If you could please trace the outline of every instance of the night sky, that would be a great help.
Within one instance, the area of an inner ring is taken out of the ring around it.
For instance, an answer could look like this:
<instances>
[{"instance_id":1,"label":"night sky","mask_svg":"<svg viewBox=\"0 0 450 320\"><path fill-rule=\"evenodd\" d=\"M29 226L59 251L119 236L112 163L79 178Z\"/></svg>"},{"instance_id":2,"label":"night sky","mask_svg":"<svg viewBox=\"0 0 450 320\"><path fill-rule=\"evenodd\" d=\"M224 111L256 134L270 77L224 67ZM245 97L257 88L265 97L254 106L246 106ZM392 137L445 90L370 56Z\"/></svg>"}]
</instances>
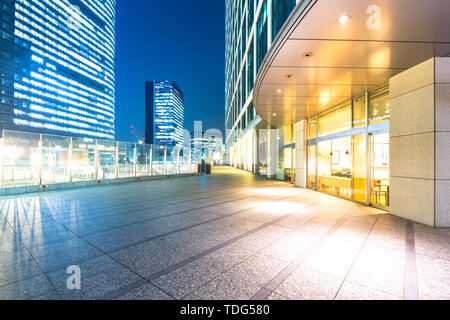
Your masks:
<instances>
[{"instance_id":1,"label":"night sky","mask_svg":"<svg viewBox=\"0 0 450 320\"><path fill-rule=\"evenodd\" d=\"M163 80L174 79L185 94L185 128L192 130L194 121L203 120L203 129L217 128L223 130L224 124L224 105L225 5L223 0L117 0L116 53L116 139L124 141L137 141L130 131L130 126L134 124L143 134L145 127L145 81L154 79Z\"/></svg>"}]
</instances>

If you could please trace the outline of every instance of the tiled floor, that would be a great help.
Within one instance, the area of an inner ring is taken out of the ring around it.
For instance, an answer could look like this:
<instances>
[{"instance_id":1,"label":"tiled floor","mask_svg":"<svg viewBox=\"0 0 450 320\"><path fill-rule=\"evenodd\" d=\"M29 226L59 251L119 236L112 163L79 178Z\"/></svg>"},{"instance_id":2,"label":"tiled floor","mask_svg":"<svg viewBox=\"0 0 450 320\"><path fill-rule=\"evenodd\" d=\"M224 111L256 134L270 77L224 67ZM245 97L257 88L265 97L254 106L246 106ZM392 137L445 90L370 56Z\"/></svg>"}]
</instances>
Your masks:
<instances>
[{"instance_id":1,"label":"tiled floor","mask_svg":"<svg viewBox=\"0 0 450 320\"><path fill-rule=\"evenodd\" d=\"M217 168L212 176L175 179L96 187L5 198L0 198L0 299L282 299L401 299L415 297L421 299L450 299L450 229L431 229L393 217L381 211L315 192L296 188L288 184L269 180L230 168ZM81 290L67 289L67 267L78 265L81 271ZM407 232L412 242L407 243Z\"/></svg>"}]
</instances>

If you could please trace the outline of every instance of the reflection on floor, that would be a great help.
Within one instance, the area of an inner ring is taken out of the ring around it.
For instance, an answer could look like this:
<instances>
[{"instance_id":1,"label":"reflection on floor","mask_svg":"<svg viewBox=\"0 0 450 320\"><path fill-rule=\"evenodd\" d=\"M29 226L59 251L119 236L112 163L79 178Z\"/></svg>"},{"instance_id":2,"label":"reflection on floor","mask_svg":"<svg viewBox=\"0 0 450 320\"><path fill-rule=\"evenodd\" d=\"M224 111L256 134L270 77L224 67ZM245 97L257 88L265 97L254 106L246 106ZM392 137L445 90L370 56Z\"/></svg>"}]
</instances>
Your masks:
<instances>
[{"instance_id":1,"label":"reflection on floor","mask_svg":"<svg viewBox=\"0 0 450 320\"><path fill-rule=\"evenodd\" d=\"M0 299L249 299L253 297L272 299L400 299L414 297L422 299L450 299L450 230L430 228L393 217L381 211L321 193L296 188L286 183L273 181L231 168L216 168L212 176L185 178L61 191L0 199ZM69 290L66 285L69 265L79 265L82 275L81 290ZM416 241L412 257L406 254L406 233ZM275 290L263 291L272 285Z\"/></svg>"}]
</instances>

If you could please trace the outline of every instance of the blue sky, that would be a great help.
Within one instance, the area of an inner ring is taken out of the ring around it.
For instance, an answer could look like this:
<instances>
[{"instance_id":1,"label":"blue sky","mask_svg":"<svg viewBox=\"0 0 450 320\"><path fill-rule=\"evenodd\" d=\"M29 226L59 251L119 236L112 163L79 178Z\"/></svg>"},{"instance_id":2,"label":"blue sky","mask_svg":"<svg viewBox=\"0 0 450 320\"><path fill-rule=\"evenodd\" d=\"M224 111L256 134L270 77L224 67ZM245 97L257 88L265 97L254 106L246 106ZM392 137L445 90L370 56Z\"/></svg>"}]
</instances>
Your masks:
<instances>
[{"instance_id":1,"label":"blue sky","mask_svg":"<svg viewBox=\"0 0 450 320\"><path fill-rule=\"evenodd\" d=\"M224 59L225 52L224 35L225 5L223 0L117 0L116 55L116 140L132 141L137 140L130 133L130 126L134 125L143 133L145 128L144 116L145 112L145 99L144 84L146 80L159 79L157 80L173 79L178 83L185 95L185 127L191 130L195 120L202 120L204 129L215 128L223 129L224 123Z\"/></svg>"}]
</instances>

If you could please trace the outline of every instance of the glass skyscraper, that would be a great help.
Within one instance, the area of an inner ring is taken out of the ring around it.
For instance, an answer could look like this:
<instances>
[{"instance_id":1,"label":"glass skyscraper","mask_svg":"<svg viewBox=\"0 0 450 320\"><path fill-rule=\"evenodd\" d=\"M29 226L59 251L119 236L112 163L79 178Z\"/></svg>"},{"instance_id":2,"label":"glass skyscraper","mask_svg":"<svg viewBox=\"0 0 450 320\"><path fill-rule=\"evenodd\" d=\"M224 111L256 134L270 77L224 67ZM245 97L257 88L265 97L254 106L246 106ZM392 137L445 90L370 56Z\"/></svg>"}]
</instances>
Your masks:
<instances>
[{"instance_id":1,"label":"glass skyscraper","mask_svg":"<svg viewBox=\"0 0 450 320\"><path fill-rule=\"evenodd\" d=\"M233 145L238 139L240 135L253 121L257 116L253 101L253 89L256 76L270 45L276 37L284 23L296 5L297 0L226 0L226 63L225 114L227 134L226 141L228 146Z\"/></svg>"},{"instance_id":2,"label":"glass skyscraper","mask_svg":"<svg viewBox=\"0 0 450 320\"><path fill-rule=\"evenodd\" d=\"M115 139L115 77L114 70L115 48L115 0L0 0L0 72L1 76L0 107L0 129L28 131L105 139Z\"/></svg>"},{"instance_id":3,"label":"glass skyscraper","mask_svg":"<svg viewBox=\"0 0 450 320\"><path fill-rule=\"evenodd\" d=\"M146 143L162 146L166 146L170 149L176 145L180 145L183 143L184 107L184 94L174 80L156 81L146 82L146 128L145 139Z\"/></svg>"}]
</instances>

